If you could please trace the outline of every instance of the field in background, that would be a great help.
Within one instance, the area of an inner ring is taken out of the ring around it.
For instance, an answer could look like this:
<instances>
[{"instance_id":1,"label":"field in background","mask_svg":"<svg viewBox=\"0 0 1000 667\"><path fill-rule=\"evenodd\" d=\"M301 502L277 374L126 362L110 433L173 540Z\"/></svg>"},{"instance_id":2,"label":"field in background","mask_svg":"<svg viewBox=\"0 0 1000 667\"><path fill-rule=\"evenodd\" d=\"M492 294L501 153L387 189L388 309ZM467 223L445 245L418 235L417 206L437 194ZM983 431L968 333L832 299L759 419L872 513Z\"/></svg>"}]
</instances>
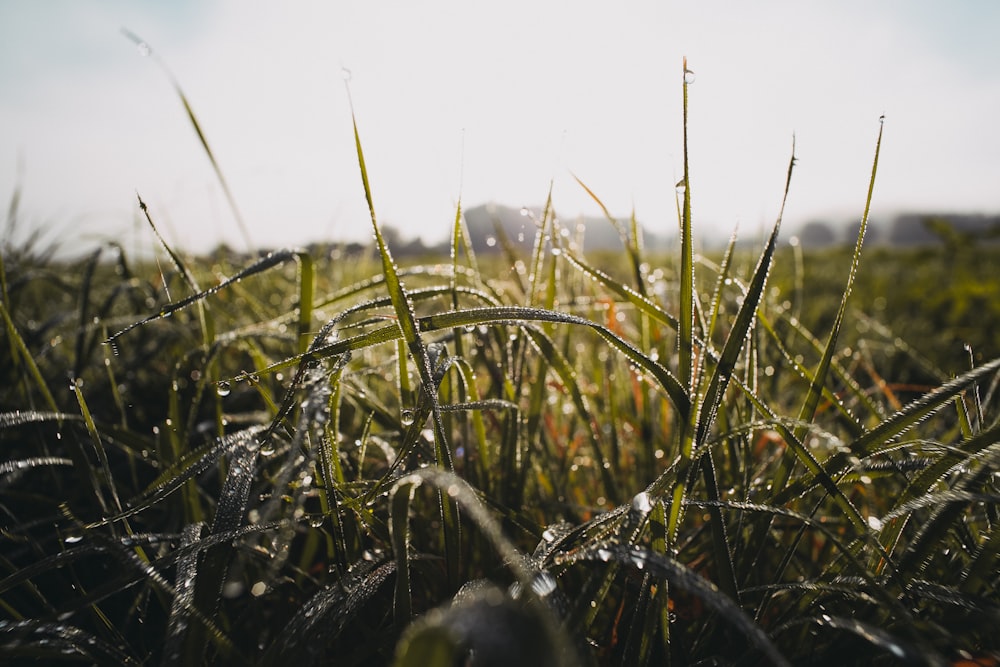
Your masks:
<instances>
[{"instance_id":1,"label":"field in background","mask_svg":"<svg viewBox=\"0 0 1000 667\"><path fill-rule=\"evenodd\" d=\"M545 664L562 643L563 659L613 664L688 662L714 657L754 664L774 654L793 660L931 656L944 660L995 650L996 371L982 372L998 322L992 249L970 249L960 259L940 250L876 251L863 259L814 417L797 421L847 281L852 252L781 249L713 424L691 456L683 513L670 531L671 492L678 487L684 428L659 372L679 374L677 330L660 314L677 310L680 265L674 258L603 254L587 261L568 245L527 256L437 258L397 267L429 357L440 417L422 392L419 361L401 340L379 254L276 255L257 264L206 258L134 266L114 247L72 264L9 250L6 255L0 438L3 448L2 654L8 657L59 657L127 664L190 658L271 663L286 655L355 665L390 662L403 636L413 665L437 651ZM723 351L753 276L756 253L695 259L698 333ZM916 411L911 402L972 367L978 377ZM717 361L698 361L692 371L710 378ZM307 326L300 320L303 297L313 303ZM438 325L435 316L458 312L466 318ZM189 297L238 275L213 295ZM887 430L904 405L912 416ZM791 453L789 440L799 441L808 458ZM112 334L152 316L107 344Z\"/></svg>"}]
</instances>

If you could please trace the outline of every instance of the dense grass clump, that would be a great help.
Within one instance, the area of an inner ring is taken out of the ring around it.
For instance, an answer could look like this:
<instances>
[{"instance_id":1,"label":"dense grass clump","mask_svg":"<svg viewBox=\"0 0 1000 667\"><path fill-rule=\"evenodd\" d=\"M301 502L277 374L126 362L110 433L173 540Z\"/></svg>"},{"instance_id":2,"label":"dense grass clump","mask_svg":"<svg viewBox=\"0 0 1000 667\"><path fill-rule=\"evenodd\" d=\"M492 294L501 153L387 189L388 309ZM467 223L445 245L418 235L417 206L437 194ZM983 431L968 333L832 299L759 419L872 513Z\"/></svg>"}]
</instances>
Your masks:
<instances>
[{"instance_id":1,"label":"dense grass clump","mask_svg":"<svg viewBox=\"0 0 1000 667\"><path fill-rule=\"evenodd\" d=\"M381 233L358 139L358 155L378 248L375 259L289 250L243 260L221 256L190 262L169 250L159 266L132 265L119 247L73 262L56 261L25 248L4 248L0 336L0 658L131 664L643 665L648 664L986 664L997 655L1000 445L995 395L1000 359L937 369L944 381L916 389L906 363L920 347L903 343L910 323L936 329L929 315L885 322L865 308L870 293L854 294L865 226L836 277L792 274L769 286L781 219L753 258L734 249L713 260L694 254L688 169L678 191L681 239L677 258L647 259L635 223L608 219L621 233L624 249L614 277L583 257L578 230L564 228L550 202L535 224L536 242L530 257L476 258L457 211L450 259L399 267Z\"/></svg>"}]
</instances>

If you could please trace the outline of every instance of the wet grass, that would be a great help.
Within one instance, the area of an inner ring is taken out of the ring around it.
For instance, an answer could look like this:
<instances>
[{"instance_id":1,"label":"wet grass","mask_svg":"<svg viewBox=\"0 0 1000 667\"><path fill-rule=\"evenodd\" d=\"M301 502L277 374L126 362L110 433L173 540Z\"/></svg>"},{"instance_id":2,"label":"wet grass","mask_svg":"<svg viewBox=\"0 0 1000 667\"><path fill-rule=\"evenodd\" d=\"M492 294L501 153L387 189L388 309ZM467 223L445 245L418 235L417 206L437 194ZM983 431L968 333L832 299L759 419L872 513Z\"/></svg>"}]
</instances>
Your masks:
<instances>
[{"instance_id":1,"label":"wet grass","mask_svg":"<svg viewBox=\"0 0 1000 667\"><path fill-rule=\"evenodd\" d=\"M998 358L936 368L934 386L895 382L931 362L905 341L911 325L948 333L926 313L879 321L896 293L873 294L864 284L863 237L824 272L772 271L781 219L753 256L733 246L716 259L694 253L688 169L677 191L681 241L676 257L648 258L633 221L608 220L622 235L624 252L609 274L581 253L577 230L563 228L551 200L535 223L536 243L530 257L475 258L458 209L454 220L451 257L401 266L382 236L356 123L357 152L377 248L373 259L282 250L257 259L187 258L166 248L161 263L134 265L120 248L108 247L76 262L59 262L29 245L3 248L0 342L0 658L121 664L283 663L365 665L944 664L996 659L998 638ZM872 189L858 197L866 219Z\"/></svg>"}]
</instances>

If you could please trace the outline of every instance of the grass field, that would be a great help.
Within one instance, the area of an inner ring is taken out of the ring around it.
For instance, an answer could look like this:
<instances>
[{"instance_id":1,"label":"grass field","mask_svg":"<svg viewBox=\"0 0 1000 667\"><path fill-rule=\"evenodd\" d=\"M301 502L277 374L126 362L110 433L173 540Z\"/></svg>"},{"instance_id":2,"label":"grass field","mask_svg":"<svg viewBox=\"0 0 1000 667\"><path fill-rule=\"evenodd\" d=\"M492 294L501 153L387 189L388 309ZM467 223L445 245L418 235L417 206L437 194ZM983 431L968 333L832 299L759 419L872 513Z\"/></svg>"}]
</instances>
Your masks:
<instances>
[{"instance_id":1,"label":"grass field","mask_svg":"<svg viewBox=\"0 0 1000 667\"><path fill-rule=\"evenodd\" d=\"M535 222L536 246L529 256L475 257L457 211L451 257L398 266L381 234L358 140L358 154L378 248L366 258L283 250L255 260L183 257L166 247L159 261L136 263L114 246L77 261L57 261L29 245L3 248L0 337L0 659L112 664L562 665L819 664L997 664L1000 449L997 279L988 273L994 249L969 247L961 260L932 249L913 252L853 249L806 254L777 244L779 223L758 249L703 257L693 253L689 174L677 192L681 239L674 257L647 257L632 221L615 221L624 243L618 256L584 257L575 230L562 227L551 203ZM871 190L857 202L867 219Z\"/></svg>"}]
</instances>

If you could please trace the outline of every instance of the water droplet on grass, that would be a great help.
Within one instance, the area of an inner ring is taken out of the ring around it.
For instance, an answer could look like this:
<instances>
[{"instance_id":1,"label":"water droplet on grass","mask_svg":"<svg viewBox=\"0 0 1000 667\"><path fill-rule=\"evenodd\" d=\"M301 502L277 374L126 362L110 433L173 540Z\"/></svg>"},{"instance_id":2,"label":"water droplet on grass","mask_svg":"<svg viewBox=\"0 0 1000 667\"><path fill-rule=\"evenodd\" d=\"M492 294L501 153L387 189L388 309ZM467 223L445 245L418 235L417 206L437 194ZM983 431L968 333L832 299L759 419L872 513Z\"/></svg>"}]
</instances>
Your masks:
<instances>
[{"instance_id":1,"label":"water droplet on grass","mask_svg":"<svg viewBox=\"0 0 1000 667\"><path fill-rule=\"evenodd\" d=\"M404 409L401 413L401 423L405 426L409 426L413 424L415 420L415 414L413 410L409 409Z\"/></svg>"},{"instance_id":2,"label":"water droplet on grass","mask_svg":"<svg viewBox=\"0 0 1000 667\"><path fill-rule=\"evenodd\" d=\"M653 508L653 502L652 500L647 492L641 492L633 498L631 506L634 511L645 513L650 512Z\"/></svg>"},{"instance_id":3,"label":"water droplet on grass","mask_svg":"<svg viewBox=\"0 0 1000 667\"><path fill-rule=\"evenodd\" d=\"M531 586L533 592L540 597L544 597L556 590L557 586L555 579L549 574L545 572L539 572L532 581Z\"/></svg>"},{"instance_id":4,"label":"water droplet on grass","mask_svg":"<svg viewBox=\"0 0 1000 667\"><path fill-rule=\"evenodd\" d=\"M694 83L695 79L695 75L693 71L689 69L685 69L684 74L684 84L690 84Z\"/></svg>"},{"instance_id":5,"label":"water droplet on grass","mask_svg":"<svg viewBox=\"0 0 1000 667\"><path fill-rule=\"evenodd\" d=\"M230 395L232 389L230 383L226 381L222 381L217 384L217 392L219 396L224 397Z\"/></svg>"}]
</instances>

